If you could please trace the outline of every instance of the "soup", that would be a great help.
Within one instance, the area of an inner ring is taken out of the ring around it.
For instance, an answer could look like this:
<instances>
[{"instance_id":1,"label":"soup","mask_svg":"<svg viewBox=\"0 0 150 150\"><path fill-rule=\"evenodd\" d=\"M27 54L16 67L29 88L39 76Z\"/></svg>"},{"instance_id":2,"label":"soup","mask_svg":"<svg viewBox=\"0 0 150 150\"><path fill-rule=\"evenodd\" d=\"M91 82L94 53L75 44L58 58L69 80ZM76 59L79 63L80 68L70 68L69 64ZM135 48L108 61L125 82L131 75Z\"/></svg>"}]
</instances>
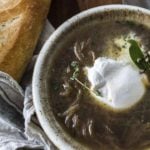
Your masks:
<instances>
[{"instance_id":1,"label":"soup","mask_svg":"<svg viewBox=\"0 0 150 150\"><path fill-rule=\"evenodd\" d=\"M150 29L142 25L127 21L125 22L113 21L115 22L107 22L96 25L90 30L85 30L82 35L78 35L63 49L55 56L54 62L50 71L51 76L50 77L49 84L51 103L55 117L61 125L64 130L77 141L92 149L109 150L142 150L150 148L150 94L149 83L146 84L144 93L139 100L130 107L123 108L124 104L120 105L119 108L109 105L100 101L96 97L106 96L105 92L101 93L100 91L92 90L90 81L88 77L86 68L93 68L95 61L99 58L106 58L115 61L126 61L126 52L129 48L127 43L131 39L140 42L140 47L148 51L150 47ZM147 82L149 82L150 73L140 69L139 73L141 77L144 74L147 78ZM111 88L114 89L118 85L112 84ZM134 90L136 95L136 85L131 90ZM120 102L124 95L119 95ZM133 78L129 78L129 83L135 79ZM125 95L131 95L130 91ZM125 89L121 88L120 93ZM123 81L118 79L120 83ZM92 95L94 91L95 97Z\"/></svg>"}]
</instances>

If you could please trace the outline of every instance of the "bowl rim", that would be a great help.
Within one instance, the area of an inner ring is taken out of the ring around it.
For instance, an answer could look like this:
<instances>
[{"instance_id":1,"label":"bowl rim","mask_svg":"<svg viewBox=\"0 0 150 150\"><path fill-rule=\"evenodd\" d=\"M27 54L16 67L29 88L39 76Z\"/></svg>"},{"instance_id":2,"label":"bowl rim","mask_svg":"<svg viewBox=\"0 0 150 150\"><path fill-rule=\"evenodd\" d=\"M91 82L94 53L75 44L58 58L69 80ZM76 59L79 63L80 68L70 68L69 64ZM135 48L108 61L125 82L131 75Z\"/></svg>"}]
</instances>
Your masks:
<instances>
[{"instance_id":1,"label":"bowl rim","mask_svg":"<svg viewBox=\"0 0 150 150\"><path fill-rule=\"evenodd\" d=\"M150 11L144 8L139 7L135 6L125 5L117 4L115 5L108 5L100 6L86 10L74 16L70 19L65 22L56 30L54 32L49 38L44 45L38 57L37 61L35 65L33 76L32 86L33 96L33 101L36 113L41 126L48 137L59 149L63 149L65 150L70 149L68 150L74 149L78 144L77 142L73 143L72 142L73 146L69 144L70 143L64 141L58 132L56 133L53 128L48 121L46 116L45 115L45 109L43 108L43 104L40 100L45 98L41 96L42 90L41 86L45 85L44 81L41 79L44 79L44 70L48 53L50 53L50 48L55 40L62 34L64 30L66 30L75 22L79 19L82 19L91 15L95 13L101 13L105 11L106 10L124 10L135 11L139 11L150 16ZM88 149L81 146L79 146L81 150L82 149Z\"/></svg>"}]
</instances>

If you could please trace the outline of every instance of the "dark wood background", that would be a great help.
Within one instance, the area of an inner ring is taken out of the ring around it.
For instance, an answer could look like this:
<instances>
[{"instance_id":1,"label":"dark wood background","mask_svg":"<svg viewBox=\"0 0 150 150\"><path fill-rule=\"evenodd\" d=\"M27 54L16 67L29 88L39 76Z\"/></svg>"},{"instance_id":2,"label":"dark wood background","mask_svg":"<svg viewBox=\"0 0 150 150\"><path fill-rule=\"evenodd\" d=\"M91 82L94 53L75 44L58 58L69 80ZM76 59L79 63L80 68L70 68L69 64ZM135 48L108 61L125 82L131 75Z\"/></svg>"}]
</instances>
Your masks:
<instances>
[{"instance_id":1,"label":"dark wood background","mask_svg":"<svg viewBox=\"0 0 150 150\"><path fill-rule=\"evenodd\" d=\"M97 6L109 4L120 4L121 2L121 0L52 0L50 11L48 16L50 21L55 28L56 28L66 20L76 14L80 12L89 8L91 8Z\"/></svg>"}]
</instances>

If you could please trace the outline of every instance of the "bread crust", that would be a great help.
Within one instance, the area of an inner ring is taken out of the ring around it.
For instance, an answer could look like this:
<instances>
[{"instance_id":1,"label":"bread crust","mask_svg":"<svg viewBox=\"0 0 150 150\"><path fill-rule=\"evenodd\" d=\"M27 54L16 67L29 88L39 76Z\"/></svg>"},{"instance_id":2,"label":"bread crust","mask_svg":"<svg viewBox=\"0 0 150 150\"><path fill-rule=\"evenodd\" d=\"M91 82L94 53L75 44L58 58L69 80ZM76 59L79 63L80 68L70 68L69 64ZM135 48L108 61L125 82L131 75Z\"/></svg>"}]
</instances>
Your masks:
<instances>
[{"instance_id":1,"label":"bread crust","mask_svg":"<svg viewBox=\"0 0 150 150\"><path fill-rule=\"evenodd\" d=\"M6 72L10 75L15 79L19 81L21 78L27 65L31 58L39 37L49 9L50 1L52 0L0 0L0 54L0 71Z\"/></svg>"}]
</instances>

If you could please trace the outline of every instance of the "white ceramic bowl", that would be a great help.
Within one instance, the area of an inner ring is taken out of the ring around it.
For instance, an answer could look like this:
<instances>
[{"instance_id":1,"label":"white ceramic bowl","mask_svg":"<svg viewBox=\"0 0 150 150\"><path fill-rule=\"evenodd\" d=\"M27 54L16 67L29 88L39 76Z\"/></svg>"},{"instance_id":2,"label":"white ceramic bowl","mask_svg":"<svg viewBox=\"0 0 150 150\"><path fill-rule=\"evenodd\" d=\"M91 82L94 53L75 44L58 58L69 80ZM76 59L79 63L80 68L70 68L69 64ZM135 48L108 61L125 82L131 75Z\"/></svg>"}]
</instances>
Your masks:
<instances>
[{"instance_id":1,"label":"white ceramic bowl","mask_svg":"<svg viewBox=\"0 0 150 150\"><path fill-rule=\"evenodd\" d=\"M88 148L77 142L66 133L56 120L52 111L51 107L49 103L50 102L48 86L49 82L48 81L50 67L52 63L53 59L53 55L61 48L63 44L67 43L73 36L73 35L78 34L80 35L79 29L85 30L81 27L87 27L91 24L97 21L116 20L128 20L144 24L148 26L150 26L150 11L142 8L124 5L109 5L107 6L103 6L90 9L79 14L67 21L56 30L48 40L45 44L41 51L36 64L34 73L33 78L33 94L34 104L37 115L38 118L42 127L49 138L59 149L66 150L71 150L76 149L80 150L88 149Z\"/></svg>"}]
</instances>

